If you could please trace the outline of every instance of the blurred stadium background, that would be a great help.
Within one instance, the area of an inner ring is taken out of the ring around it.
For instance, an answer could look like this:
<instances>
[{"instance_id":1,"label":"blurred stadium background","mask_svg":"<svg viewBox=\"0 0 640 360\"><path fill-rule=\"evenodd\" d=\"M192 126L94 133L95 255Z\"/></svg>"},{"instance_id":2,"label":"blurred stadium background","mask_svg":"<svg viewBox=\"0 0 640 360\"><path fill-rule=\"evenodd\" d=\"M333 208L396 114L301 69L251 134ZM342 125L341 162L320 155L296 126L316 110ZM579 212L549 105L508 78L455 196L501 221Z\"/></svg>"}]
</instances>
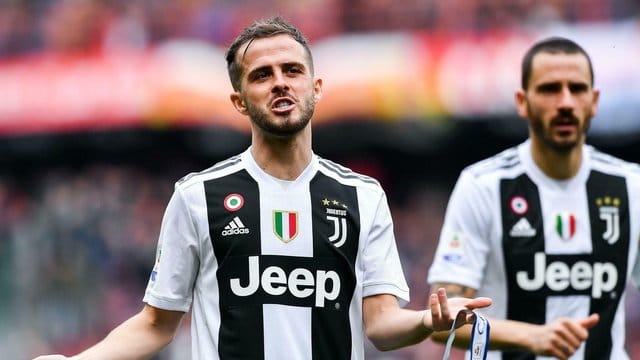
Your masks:
<instances>
[{"instance_id":1,"label":"blurred stadium background","mask_svg":"<svg viewBox=\"0 0 640 360\"><path fill-rule=\"evenodd\" d=\"M191 171L199 171L249 145L248 120L237 115L228 102L229 87L223 55L231 38L254 19L280 14L299 25L312 42L318 76L324 78L325 93L314 120L314 148L318 154L379 178L389 195L404 268L412 289L412 308L422 308L427 301L426 272L432 258L447 199L459 171L467 165L526 138L526 122L517 118L511 94L519 85L519 60L532 41L547 35L567 35L584 45L593 57L597 86L603 90L600 110L591 128L590 143L625 159L640 162L640 18L640 3L632 0L146 0L0 0L0 347L3 359L26 359L45 352L72 354L101 339L114 326L141 309L143 292L153 261L161 217L176 180ZM632 288L627 297L629 353L640 360L640 296ZM442 347L426 342L418 346L383 354L369 348L370 359L437 359ZM188 318L176 340L157 359L189 359Z\"/></svg>"}]
</instances>

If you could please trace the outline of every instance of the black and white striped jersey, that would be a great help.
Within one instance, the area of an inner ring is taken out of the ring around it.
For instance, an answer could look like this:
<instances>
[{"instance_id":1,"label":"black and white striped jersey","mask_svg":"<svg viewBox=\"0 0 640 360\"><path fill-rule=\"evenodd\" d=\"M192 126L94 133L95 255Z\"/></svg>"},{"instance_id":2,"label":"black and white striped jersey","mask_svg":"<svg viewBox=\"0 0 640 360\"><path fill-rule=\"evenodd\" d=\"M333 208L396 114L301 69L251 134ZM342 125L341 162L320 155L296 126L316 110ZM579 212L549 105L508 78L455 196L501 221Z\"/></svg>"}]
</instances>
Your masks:
<instances>
[{"instance_id":1,"label":"black and white striped jersey","mask_svg":"<svg viewBox=\"0 0 640 360\"><path fill-rule=\"evenodd\" d=\"M562 316L580 318L595 312L600 314L601 320L590 332L589 338L571 359L629 359L624 350L624 289L629 279L640 287L640 271L631 272L637 260L640 234L640 170L638 166L607 155L586 144L583 148L583 159L578 175L566 181L558 181L545 176L532 160L529 140L517 146L471 166L463 170L451 195L435 258L429 272L428 281L461 284L478 290L478 295L492 297L495 303L484 311L489 316L541 324ZM491 352L486 359L535 359L535 356L516 352Z\"/></svg>"},{"instance_id":2,"label":"black and white striped jersey","mask_svg":"<svg viewBox=\"0 0 640 360\"><path fill-rule=\"evenodd\" d=\"M409 292L399 259L386 195L377 181L314 155L310 164L295 181L278 180L261 171L248 150L201 172L189 175L176 183L175 190L164 215L159 242L157 259L143 300L148 304L163 309L182 311L192 310L192 359L364 359L364 340L362 314L362 297L383 293L395 295L403 305L409 301Z\"/></svg>"}]
</instances>

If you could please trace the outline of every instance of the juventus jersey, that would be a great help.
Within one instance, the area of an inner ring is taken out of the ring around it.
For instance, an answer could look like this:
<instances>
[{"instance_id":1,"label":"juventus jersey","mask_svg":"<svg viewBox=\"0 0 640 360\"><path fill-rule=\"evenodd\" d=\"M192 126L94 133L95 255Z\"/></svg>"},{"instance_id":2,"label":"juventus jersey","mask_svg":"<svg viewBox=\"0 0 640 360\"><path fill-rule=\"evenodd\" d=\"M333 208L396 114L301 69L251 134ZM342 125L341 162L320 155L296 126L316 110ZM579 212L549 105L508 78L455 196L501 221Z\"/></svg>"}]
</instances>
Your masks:
<instances>
[{"instance_id":1,"label":"juventus jersey","mask_svg":"<svg viewBox=\"0 0 640 360\"><path fill-rule=\"evenodd\" d=\"M364 359L364 346L362 312L362 297L383 293L395 295L404 306L409 300L409 293L398 256L387 198L377 181L314 155L310 164L295 181L282 181L262 172L248 150L202 172L189 175L178 182L163 219L156 262L143 301L157 308L187 312L192 309L192 359Z\"/></svg>"},{"instance_id":2,"label":"juventus jersey","mask_svg":"<svg viewBox=\"0 0 640 360\"><path fill-rule=\"evenodd\" d=\"M533 162L529 141L464 169L451 195L434 261L430 269L428 279L430 283L454 283L478 289L478 296L491 296L494 304L484 311L488 316L542 324L560 317L583 318L594 312L600 314L600 322L590 330L590 336L571 359L629 359L624 350L624 288L630 278L640 287L640 271L632 272L634 266L639 267L637 258L640 233L640 167L599 152L591 146L584 145L582 165L576 176L566 181L557 181L546 176ZM489 353L487 359L537 359L534 355L517 352L494 352Z\"/></svg>"}]
</instances>

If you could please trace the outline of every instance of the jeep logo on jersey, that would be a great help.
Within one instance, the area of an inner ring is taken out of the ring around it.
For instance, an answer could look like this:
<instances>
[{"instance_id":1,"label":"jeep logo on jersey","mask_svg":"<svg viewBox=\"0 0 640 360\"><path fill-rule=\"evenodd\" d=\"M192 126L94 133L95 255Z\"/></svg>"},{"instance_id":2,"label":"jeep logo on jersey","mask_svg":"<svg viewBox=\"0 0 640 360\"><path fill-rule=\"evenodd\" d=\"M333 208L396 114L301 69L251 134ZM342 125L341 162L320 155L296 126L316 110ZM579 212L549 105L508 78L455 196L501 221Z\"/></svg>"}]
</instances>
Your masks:
<instances>
[{"instance_id":1,"label":"jeep logo on jersey","mask_svg":"<svg viewBox=\"0 0 640 360\"><path fill-rule=\"evenodd\" d=\"M290 242L297 236L298 232L298 212L279 210L273 210L273 227L275 235L281 240L286 243Z\"/></svg>"},{"instance_id":2,"label":"jeep logo on jersey","mask_svg":"<svg viewBox=\"0 0 640 360\"><path fill-rule=\"evenodd\" d=\"M596 203L599 207L599 218L605 222L606 228L605 232L602 235L603 239L611 245L618 241L620 234L620 225L619 212L620 198L612 198L608 195L603 198L597 198Z\"/></svg>"},{"instance_id":3,"label":"jeep logo on jersey","mask_svg":"<svg viewBox=\"0 0 640 360\"><path fill-rule=\"evenodd\" d=\"M260 275L259 256L248 256L248 279L230 278L230 287L233 294L242 297L247 297L256 293L260 288L267 294L273 296L281 296L287 293L298 299L303 299L315 295L314 303L316 307L324 307L326 300L334 300L339 296L341 284L340 278L337 272L330 270L329 271L317 269L314 274L311 270L300 267L294 268L287 274L285 270L281 267L274 265L266 267ZM247 286L242 286L243 282Z\"/></svg>"},{"instance_id":4,"label":"jeep logo on jersey","mask_svg":"<svg viewBox=\"0 0 640 360\"><path fill-rule=\"evenodd\" d=\"M519 287L526 291L534 291L542 289L546 285L551 291L560 292L570 288L577 290L587 290L591 286L591 297L597 299L601 298L603 293L612 291L615 287L618 280L618 271L615 265L611 263L604 263L596 262L592 264L585 261L577 261L570 268L567 263L560 261L556 261L546 264L546 256L544 252L539 252L534 255L534 265L533 274L529 275L527 271L518 271L516 274L516 280Z\"/></svg>"}]
</instances>

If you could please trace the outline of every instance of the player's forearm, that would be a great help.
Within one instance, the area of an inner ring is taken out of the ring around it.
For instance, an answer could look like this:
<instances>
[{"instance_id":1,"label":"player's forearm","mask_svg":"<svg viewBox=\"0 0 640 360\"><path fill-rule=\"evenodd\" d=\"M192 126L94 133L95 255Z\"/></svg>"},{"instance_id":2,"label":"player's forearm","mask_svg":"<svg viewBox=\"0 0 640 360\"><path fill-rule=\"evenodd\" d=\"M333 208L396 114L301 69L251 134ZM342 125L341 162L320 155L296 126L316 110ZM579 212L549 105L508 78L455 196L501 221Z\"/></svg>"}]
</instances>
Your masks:
<instances>
[{"instance_id":1,"label":"player's forearm","mask_svg":"<svg viewBox=\"0 0 640 360\"><path fill-rule=\"evenodd\" d=\"M490 349L495 350L527 350L531 348L532 333L537 325L518 321L506 320L490 319L491 332L490 345Z\"/></svg>"},{"instance_id":2,"label":"player's forearm","mask_svg":"<svg viewBox=\"0 0 640 360\"><path fill-rule=\"evenodd\" d=\"M158 324L154 323L142 312L126 321L114 329L100 342L78 355L71 358L74 360L87 360L91 359L116 360L130 360L147 359L158 352L172 340L176 329Z\"/></svg>"},{"instance_id":3,"label":"player's forearm","mask_svg":"<svg viewBox=\"0 0 640 360\"><path fill-rule=\"evenodd\" d=\"M397 309L396 311L390 312L379 317L377 322L367 327L367 336L378 350L385 351L393 350L402 347L412 345L418 343L428 337L432 332L423 325L423 311L415 311L403 309Z\"/></svg>"}]
</instances>

